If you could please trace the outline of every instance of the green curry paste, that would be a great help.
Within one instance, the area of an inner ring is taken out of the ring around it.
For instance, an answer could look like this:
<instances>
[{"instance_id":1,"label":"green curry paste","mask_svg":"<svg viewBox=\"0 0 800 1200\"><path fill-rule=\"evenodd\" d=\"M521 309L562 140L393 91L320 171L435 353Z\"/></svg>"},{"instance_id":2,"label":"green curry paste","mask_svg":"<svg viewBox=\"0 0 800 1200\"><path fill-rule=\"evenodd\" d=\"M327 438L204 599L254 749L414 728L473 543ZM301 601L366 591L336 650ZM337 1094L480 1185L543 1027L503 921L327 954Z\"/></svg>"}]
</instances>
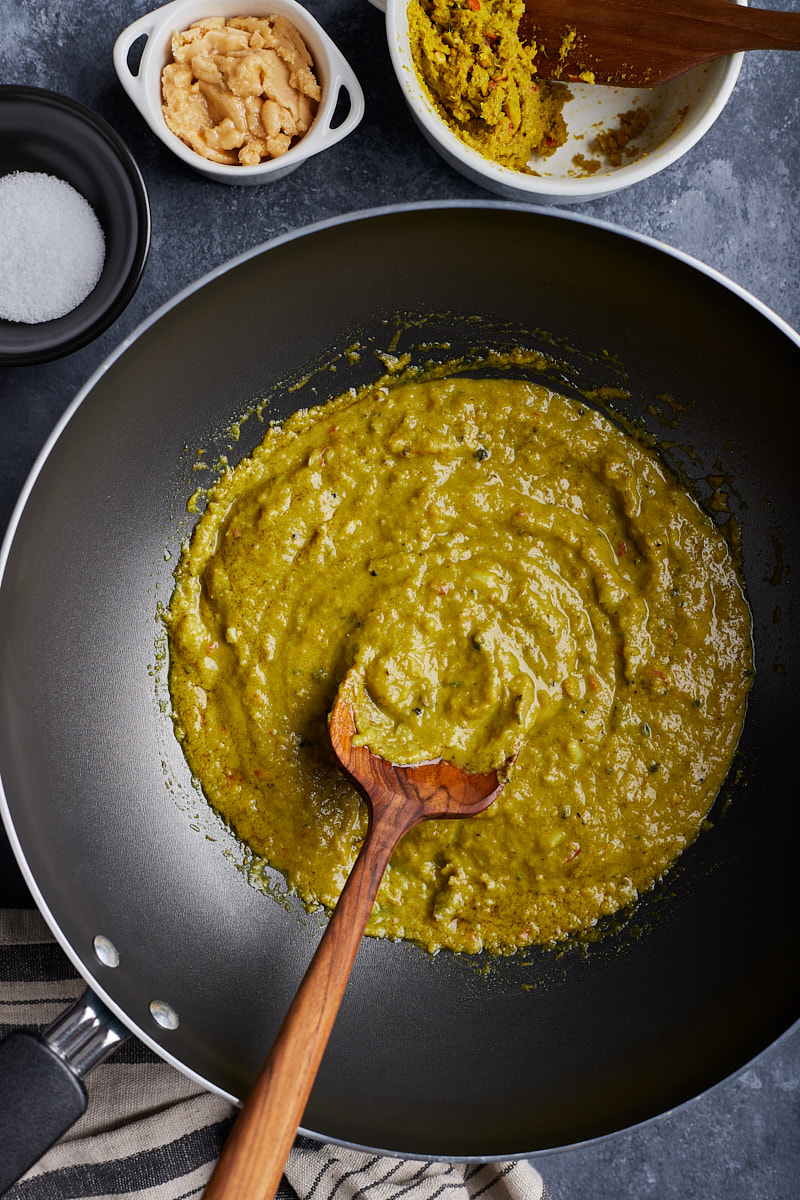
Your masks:
<instances>
[{"instance_id":1,"label":"green curry paste","mask_svg":"<svg viewBox=\"0 0 800 1200\"><path fill-rule=\"evenodd\" d=\"M530 172L529 161L533 156L547 157L566 141L567 133L561 110L569 94L563 84L536 79L536 46L522 43L517 30L525 8L524 0L410 0L408 7L409 39L415 69L430 100L444 121L463 142L487 158L513 170Z\"/></svg>"},{"instance_id":2,"label":"green curry paste","mask_svg":"<svg viewBox=\"0 0 800 1200\"><path fill-rule=\"evenodd\" d=\"M732 761L752 672L749 614L728 545L716 526L652 452L600 413L530 382L460 378L351 394L271 428L260 447L219 480L179 564L169 613L170 681L177 735L208 799L250 849L276 867L306 902L333 907L366 832L366 806L335 765L326 722L341 680L354 665L363 683L355 708L360 735L373 750L404 764L441 755L474 770L500 764L519 750L506 787L494 805L478 819L427 822L402 839L383 881L368 933L415 940L427 948L506 953L588 929L651 887L697 834Z\"/></svg>"}]
</instances>

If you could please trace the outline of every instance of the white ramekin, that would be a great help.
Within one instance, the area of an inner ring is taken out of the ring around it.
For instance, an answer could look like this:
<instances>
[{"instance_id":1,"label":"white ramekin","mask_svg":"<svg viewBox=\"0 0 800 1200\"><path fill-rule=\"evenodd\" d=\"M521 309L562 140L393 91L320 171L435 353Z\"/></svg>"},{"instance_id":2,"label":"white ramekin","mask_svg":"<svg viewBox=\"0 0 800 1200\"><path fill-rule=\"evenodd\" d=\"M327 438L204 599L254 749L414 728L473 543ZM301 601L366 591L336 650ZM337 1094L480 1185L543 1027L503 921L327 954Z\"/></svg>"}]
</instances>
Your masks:
<instances>
[{"instance_id":1,"label":"white ramekin","mask_svg":"<svg viewBox=\"0 0 800 1200\"><path fill-rule=\"evenodd\" d=\"M114 65L120 82L150 128L176 156L205 176L217 182L241 185L259 185L287 175L310 157L332 146L345 137L357 126L364 113L364 96L357 78L342 54L314 17L295 0L213 0L172 0L172 2L141 17L125 29L116 40L113 52ZM171 39L173 32L186 30L192 23L205 17L265 16L273 13L286 17L299 31L310 51L323 96L313 122L307 133L282 156L253 166L219 164L209 161L191 149L167 127L162 112L161 75L164 67L171 59ZM331 125L341 90L348 95L350 106L347 116L336 126ZM141 38L146 39L137 70L132 70L129 61L130 51Z\"/></svg>"}]
</instances>

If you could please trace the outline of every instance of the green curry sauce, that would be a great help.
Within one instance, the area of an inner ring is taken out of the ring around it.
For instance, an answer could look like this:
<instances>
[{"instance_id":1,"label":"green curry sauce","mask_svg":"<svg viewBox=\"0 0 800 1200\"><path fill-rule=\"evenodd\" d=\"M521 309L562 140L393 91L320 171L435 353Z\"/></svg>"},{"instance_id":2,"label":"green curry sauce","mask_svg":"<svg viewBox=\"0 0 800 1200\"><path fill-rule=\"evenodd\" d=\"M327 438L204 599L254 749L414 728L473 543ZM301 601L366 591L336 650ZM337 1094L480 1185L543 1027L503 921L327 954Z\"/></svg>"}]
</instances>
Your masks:
<instances>
[{"instance_id":1,"label":"green curry sauce","mask_svg":"<svg viewBox=\"0 0 800 1200\"><path fill-rule=\"evenodd\" d=\"M277 868L305 901L333 907L366 832L366 807L337 768L329 746L326 721L341 680L354 665L361 683L355 706L360 737L376 752L403 764L442 755L472 770L500 765L519 751L505 789L487 813L467 821L427 823L403 838L389 865L368 930L372 935L413 939L427 948L507 953L532 942L553 942L590 927L651 887L696 835L724 779L740 732L752 669L749 615L730 550L720 531L652 452L597 412L532 383L461 378L348 395L270 429L261 446L219 480L178 566L169 615L170 681L177 735L207 798L253 852Z\"/></svg>"}]
</instances>

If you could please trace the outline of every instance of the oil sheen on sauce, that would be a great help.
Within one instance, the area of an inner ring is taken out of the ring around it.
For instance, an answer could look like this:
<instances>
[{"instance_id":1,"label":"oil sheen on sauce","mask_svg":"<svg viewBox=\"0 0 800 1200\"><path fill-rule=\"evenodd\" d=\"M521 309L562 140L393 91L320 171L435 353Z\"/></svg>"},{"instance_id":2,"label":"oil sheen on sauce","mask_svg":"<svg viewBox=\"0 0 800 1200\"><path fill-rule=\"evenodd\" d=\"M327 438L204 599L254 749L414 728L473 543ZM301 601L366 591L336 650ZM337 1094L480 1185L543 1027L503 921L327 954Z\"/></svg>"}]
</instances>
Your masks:
<instances>
[{"instance_id":1,"label":"oil sheen on sauce","mask_svg":"<svg viewBox=\"0 0 800 1200\"><path fill-rule=\"evenodd\" d=\"M261 445L217 483L179 564L168 618L171 691L176 732L206 797L252 852L279 870L305 903L333 907L366 832L366 807L337 768L327 737L327 717L343 677L355 665L360 683L355 708L360 737L377 753L404 764L441 755L475 771L517 757L500 799L477 819L425 823L403 838L389 866L367 931L372 935L412 939L428 949L503 953L585 932L650 888L694 839L728 771L740 731L752 672L750 618L731 551L721 532L653 451L584 404L523 381L456 378L351 394L271 428Z\"/></svg>"}]
</instances>

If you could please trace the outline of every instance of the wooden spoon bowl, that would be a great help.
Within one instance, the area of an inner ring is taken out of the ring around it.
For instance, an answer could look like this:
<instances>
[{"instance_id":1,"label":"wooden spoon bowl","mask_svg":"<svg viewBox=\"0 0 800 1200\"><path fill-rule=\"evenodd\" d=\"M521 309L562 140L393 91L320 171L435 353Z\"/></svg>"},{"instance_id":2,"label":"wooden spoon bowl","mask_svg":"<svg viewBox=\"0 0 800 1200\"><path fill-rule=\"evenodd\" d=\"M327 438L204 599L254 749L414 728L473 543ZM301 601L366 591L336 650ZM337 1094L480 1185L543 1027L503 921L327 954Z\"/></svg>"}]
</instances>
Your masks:
<instances>
[{"instance_id":1,"label":"wooden spoon bowl","mask_svg":"<svg viewBox=\"0 0 800 1200\"><path fill-rule=\"evenodd\" d=\"M752 9L726 0L533 0L529 0L518 30L522 42L535 42L538 48L536 63L539 77L633 87L652 87L724 55L753 49L800 50L800 13Z\"/></svg>"},{"instance_id":2,"label":"wooden spoon bowl","mask_svg":"<svg viewBox=\"0 0 800 1200\"><path fill-rule=\"evenodd\" d=\"M506 782L496 771L473 775L441 759L412 766L398 766L379 757L364 746L353 746L356 725L345 682L339 691L328 722L332 746L344 770L366 798L369 808L369 827L364 843L317 949L262 1068L227 1141L204 1195L206 1200L273 1200L329 1037L381 881L393 851L404 834L425 819L473 816L489 807Z\"/></svg>"}]
</instances>

